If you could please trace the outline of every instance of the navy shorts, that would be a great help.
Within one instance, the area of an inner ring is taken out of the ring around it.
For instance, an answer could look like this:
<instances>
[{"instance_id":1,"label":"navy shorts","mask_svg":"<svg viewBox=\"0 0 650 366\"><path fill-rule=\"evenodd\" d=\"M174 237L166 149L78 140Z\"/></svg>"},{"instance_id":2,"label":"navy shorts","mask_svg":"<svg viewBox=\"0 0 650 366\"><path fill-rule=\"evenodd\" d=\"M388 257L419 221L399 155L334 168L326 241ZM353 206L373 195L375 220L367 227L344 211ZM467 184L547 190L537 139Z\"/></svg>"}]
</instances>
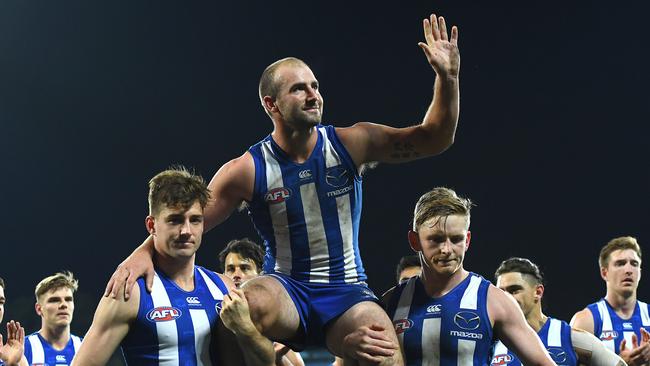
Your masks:
<instances>
[{"instance_id":1,"label":"navy shorts","mask_svg":"<svg viewBox=\"0 0 650 366\"><path fill-rule=\"evenodd\" d=\"M333 284L311 283L301 282L281 273L265 274L276 278L285 288L295 305L299 315L304 338L299 335L294 339L280 341L298 352L308 346L325 346L325 333L328 325L346 311L356 304L365 301L371 301L379 304L379 300L365 283L347 284Z\"/></svg>"}]
</instances>

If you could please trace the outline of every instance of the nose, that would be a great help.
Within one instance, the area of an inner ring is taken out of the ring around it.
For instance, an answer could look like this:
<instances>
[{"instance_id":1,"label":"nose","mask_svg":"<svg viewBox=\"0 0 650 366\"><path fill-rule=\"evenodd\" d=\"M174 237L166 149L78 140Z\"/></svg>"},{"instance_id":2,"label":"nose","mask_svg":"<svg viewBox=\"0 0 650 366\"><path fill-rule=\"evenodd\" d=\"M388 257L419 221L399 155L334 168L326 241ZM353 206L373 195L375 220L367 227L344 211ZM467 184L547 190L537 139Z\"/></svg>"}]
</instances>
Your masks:
<instances>
[{"instance_id":1,"label":"nose","mask_svg":"<svg viewBox=\"0 0 650 366\"><path fill-rule=\"evenodd\" d=\"M451 253L451 241L448 239L446 239L441 245L440 250L442 254L447 254Z\"/></svg>"},{"instance_id":2,"label":"nose","mask_svg":"<svg viewBox=\"0 0 650 366\"><path fill-rule=\"evenodd\" d=\"M189 219L187 220L185 220L183 225L181 227L181 235L189 235L191 232L190 227L191 229L191 225Z\"/></svg>"},{"instance_id":3,"label":"nose","mask_svg":"<svg viewBox=\"0 0 650 366\"><path fill-rule=\"evenodd\" d=\"M308 86L306 90L307 90L307 100L313 101L314 100L318 100L318 91L310 86Z\"/></svg>"}]
</instances>

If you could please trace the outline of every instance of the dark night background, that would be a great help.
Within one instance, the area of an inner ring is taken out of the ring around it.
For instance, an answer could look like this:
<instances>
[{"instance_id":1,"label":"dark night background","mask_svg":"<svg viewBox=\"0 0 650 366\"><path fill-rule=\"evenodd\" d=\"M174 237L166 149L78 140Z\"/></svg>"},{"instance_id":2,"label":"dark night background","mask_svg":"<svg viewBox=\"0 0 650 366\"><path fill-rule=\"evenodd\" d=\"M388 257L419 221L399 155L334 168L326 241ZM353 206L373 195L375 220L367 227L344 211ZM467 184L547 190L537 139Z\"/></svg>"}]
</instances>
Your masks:
<instances>
[{"instance_id":1,"label":"dark night background","mask_svg":"<svg viewBox=\"0 0 650 366\"><path fill-rule=\"evenodd\" d=\"M417 1L299 2L41 1L3 0L0 4L0 150L4 167L0 181L1 275L7 282L6 320L19 318L31 333L41 325L33 309L33 288L40 279L62 269L72 270L80 280L73 333L84 334L103 288L114 268L145 238L147 180L173 163L185 164L210 179L219 167L271 132L273 126L257 100L257 80L266 65L288 55L300 57L311 65L320 82L325 102L324 122L345 127L362 120L402 127L419 122L431 99L434 74L416 43L423 39L420 20L435 11L460 28L461 71L461 115L455 144L441 156L401 165L382 165L366 174L360 245L371 288L380 293L392 286L397 258L410 252L406 238L416 198L433 186L449 186L477 202L472 217L473 241L464 266L491 279L498 263L511 255L528 257L539 264L547 277L546 313L568 320L574 312L605 294L597 267L598 248L615 236L634 235L647 250L650 236L648 206L649 109L647 20L643 2L521 2ZM259 241L246 214L237 214L205 236L197 263L216 270L216 254L229 239L247 236ZM648 299L648 279L643 279L638 298Z\"/></svg>"}]
</instances>

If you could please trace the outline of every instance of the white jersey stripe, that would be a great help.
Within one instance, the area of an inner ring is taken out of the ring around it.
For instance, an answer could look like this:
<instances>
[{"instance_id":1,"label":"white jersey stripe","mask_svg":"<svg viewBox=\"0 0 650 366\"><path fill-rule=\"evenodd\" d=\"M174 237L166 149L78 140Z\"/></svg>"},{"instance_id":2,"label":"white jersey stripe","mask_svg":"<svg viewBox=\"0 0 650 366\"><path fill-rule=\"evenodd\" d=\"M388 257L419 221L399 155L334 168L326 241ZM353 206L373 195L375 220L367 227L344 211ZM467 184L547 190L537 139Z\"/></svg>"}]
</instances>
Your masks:
<instances>
[{"instance_id":1,"label":"white jersey stripe","mask_svg":"<svg viewBox=\"0 0 650 366\"><path fill-rule=\"evenodd\" d=\"M611 319L604 299L597 303L598 309L602 323L602 327L601 331L612 331L613 329ZM615 353L615 343L613 339L611 340L601 340L604 345L609 349ZM597 337L600 338L601 334L598 334Z\"/></svg>"},{"instance_id":2,"label":"white jersey stripe","mask_svg":"<svg viewBox=\"0 0 650 366\"><path fill-rule=\"evenodd\" d=\"M224 294L222 292L214 282L209 277L202 269L197 267L198 272L202 275L201 276L205 282L214 300L223 300L223 298Z\"/></svg>"},{"instance_id":3,"label":"white jersey stripe","mask_svg":"<svg viewBox=\"0 0 650 366\"><path fill-rule=\"evenodd\" d=\"M290 235L287 214L286 202L281 202L269 205L269 211L275 239L276 249L276 258L275 271L282 269L288 274L291 273L292 265L292 259ZM262 144L262 152L264 157L266 168L267 191L277 188L284 187L281 169L278 163L273 156L271 141L267 141Z\"/></svg>"},{"instance_id":4,"label":"white jersey stripe","mask_svg":"<svg viewBox=\"0 0 650 366\"><path fill-rule=\"evenodd\" d=\"M324 156L325 156L326 168L328 168L342 164L338 155L327 136L326 129L323 127L318 129L321 135L323 143L323 147L322 148Z\"/></svg>"},{"instance_id":5,"label":"white jersey stripe","mask_svg":"<svg viewBox=\"0 0 650 366\"><path fill-rule=\"evenodd\" d=\"M211 334L210 323L206 311L203 309L190 309L189 311L191 316L194 335L196 358L197 365L211 366L212 365L210 357L210 348Z\"/></svg>"},{"instance_id":6,"label":"white jersey stripe","mask_svg":"<svg viewBox=\"0 0 650 366\"><path fill-rule=\"evenodd\" d=\"M76 355L76 353L77 353L82 341L81 340L78 336L72 335L71 336L73 343L73 347Z\"/></svg>"},{"instance_id":7,"label":"white jersey stripe","mask_svg":"<svg viewBox=\"0 0 650 366\"><path fill-rule=\"evenodd\" d=\"M179 365L178 348L178 335L175 321L165 321L163 322L156 322L156 329L159 346L159 365L170 366L174 365ZM153 288L151 294L154 308L163 307L171 307L171 303L165 288L157 273L154 277Z\"/></svg>"},{"instance_id":8,"label":"white jersey stripe","mask_svg":"<svg viewBox=\"0 0 650 366\"><path fill-rule=\"evenodd\" d=\"M327 243L325 229L322 217L321 210L315 183L310 183L300 186L301 197L304 214L311 260L311 266L317 268L322 269L324 272L329 273L329 255L328 246L322 244ZM318 277L314 277L315 273L310 270L310 282L316 282L329 283L329 277L322 278L322 275Z\"/></svg>"},{"instance_id":9,"label":"white jersey stripe","mask_svg":"<svg viewBox=\"0 0 650 366\"><path fill-rule=\"evenodd\" d=\"M396 309L392 320L395 321L403 319L407 319L410 311L410 308L414 294L415 286L415 278L411 278L402 292ZM404 335L403 331L397 335L402 351L404 343L403 340Z\"/></svg>"},{"instance_id":10,"label":"white jersey stripe","mask_svg":"<svg viewBox=\"0 0 650 366\"><path fill-rule=\"evenodd\" d=\"M353 245L353 235L351 207L350 199L350 195L344 195L336 198L337 208L339 215L338 220L343 243L343 254L344 260L345 282L347 283L356 282L358 275L356 269L354 248Z\"/></svg>"},{"instance_id":11,"label":"white jersey stripe","mask_svg":"<svg viewBox=\"0 0 650 366\"><path fill-rule=\"evenodd\" d=\"M650 326L650 318L648 308L648 304L644 302L640 301L637 301L638 305L639 305L641 318L643 327L644 326Z\"/></svg>"},{"instance_id":12,"label":"white jersey stripe","mask_svg":"<svg viewBox=\"0 0 650 366\"><path fill-rule=\"evenodd\" d=\"M506 346L500 341L498 341L495 347L494 352L494 356L496 356L506 354L508 353L508 350Z\"/></svg>"},{"instance_id":13,"label":"white jersey stripe","mask_svg":"<svg viewBox=\"0 0 650 366\"><path fill-rule=\"evenodd\" d=\"M44 350L39 338L37 334L33 334L28 337L28 341L29 341L32 353L32 357L31 364L45 364L44 354Z\"/></svg>"},{"instance_id":14,"label":"white jersey stripe","mask_svg":"<svg viewBox=\"0 0 650 366\"><path fill-rule=\"evenodd\" d=\"M463 339L458 339L458 353L457 366L471 366L475 363L473 361L476 344L476 341Z\"/></svg>"},{"instance_id":15,"label":"white jersey stripe","mask_svg":"<svg viewBox=\"0 0 650 366\"><path fill-rule=\"evenodd\" d=\"M551 322L549 326L547 342L548 347L562 347L561 334L562 325L560 321L556 319L550 319Z\"/></svg>"},{"instance_id":16,"label":"white jersey stripe","mask_svg":"<svg viewBox=\"0 0 650 366\"><path fill-rule=\"evenodd\" d=\"M427 318L423 320L422 329L422 336L421 345L423 366L440 366L440 340L441 318Z\"/></svg>"},{"instance_id":17,"label":"white jersey stripe","mask_svg":"<svg viewBox=\"0 0 650 366\"><path fill-rule=\"evenodd\" d=\"M635 334L633 331L629 331L631 332L623 332L624 338L626 341L626 345L625 349L631 350L633 346L632 345L632 339Z\"/></svg>"},{"instance_id":18,"label":"white jersey stripe","mask_svg":"<svg viewBox=\"0 0 650 366\"><path fill-rule=\"evenodd\" d=\"M476 310L477 306L478 292L481 280L478 276L472 276L470 283L466 289L461 300L459 308L466 309Z\"/></svg>"}]
</instances>

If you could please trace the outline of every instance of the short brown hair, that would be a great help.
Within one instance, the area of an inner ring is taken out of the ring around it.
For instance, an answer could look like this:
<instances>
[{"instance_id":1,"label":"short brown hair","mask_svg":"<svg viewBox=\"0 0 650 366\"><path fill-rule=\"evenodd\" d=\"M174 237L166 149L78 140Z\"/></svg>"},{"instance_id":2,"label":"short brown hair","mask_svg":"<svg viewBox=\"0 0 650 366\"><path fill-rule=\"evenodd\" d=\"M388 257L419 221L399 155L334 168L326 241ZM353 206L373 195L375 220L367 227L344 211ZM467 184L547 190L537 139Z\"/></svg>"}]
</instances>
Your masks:
<instances>
[{"instance_id":1,"label":"short brown hair","mask_svg":"<svg viewBox=\"0 0 650 366\"><path fill-rule=\"evenodd\" d=\"M78 280L74 278L73 273L69 271L63 271L47 277L40 281L37 285L35 289L35 294L37 302L40 296L52 290L55 290L63 287L71 289L73 293L77 290L78 286Z\"/></svg>"},{"instance_id":2,"label":"short brown hair","mask_svg":"<svg viewBox=\"0 0 650 366\"><path fill-rule=\"evenodd\" d=\"M600 267L604 268L608 266L611 253L617 250L623 250L630 249L636 252L640 259L642 256L642 252L640 247L635 237L627 236L618 237L611 240L601 249L598 262Z\"/></svg>"},{"instance_id":3,"label":"short brown hair","mask_svg":"<svg viewBox=\"0 0 650 366\"><path fill-rule=\"evenodd\" d=\"M421 196L415 206L413 222L413 231L417 231L422 224L434 217L440 216L461 215L466 216L469 221L470 215L470 211L473 204L470 199L460 197L451 189L443 187L437 187Z\"/></svg>"},{"instance_id":4,"label":"short brown hair","mask_svg":"<svg viewBox=\"0 0 650 366\"><path fill-rule=\"evenodd\" d=\"M184 166L176 166L155 175L149 182L149 194L148 198L150 215L155 216L159 214L164 207L180 207L187 209L193 205L195 201L199 201L201 208L205 208L209 198L210 194L203 178L190 172Z\"/></svg>"},{"instance_id":5,"label":"short brown hair","mask_svg":"<svg viewBox=\"0 0 650 366\"><path fill-rule=\"evenodd\" d=\"M5 284L4 280L0 277L0 288L1 286L4 290L5 288Z\"/></svg>"},{"instance_id":6,"label":"short brown hair","mask_svg":"<svg viewBox=\"0 0 650 366\"><path fill-rule=\"evenodd\" d=\"M225 260L228 254L233 253L240 255L244 259L252 260L256 267L257 272L260 273L263 271L263 265L265 253L264 249L259 245L248 238L244 238L238 239L231 240L219 254L219 260L223 271L225 271Z\"/></svg>"},{"instance_id":7,"label":"short brown hair","mask_svg":"<svg viewBox=\"0 0 650 366\"><path fill-rule=\"evenodd\" d=\"M258 91L260 100L263 104L263 99L265 96L269 96L275 99L279 90L279 84L276 78L276 72L279 67L286 64L294 66L299 65L309 67L304 61L294 57L288 57L279 60L271 64L264 70L260 79Z\"/></svg>"}]
</instances>

